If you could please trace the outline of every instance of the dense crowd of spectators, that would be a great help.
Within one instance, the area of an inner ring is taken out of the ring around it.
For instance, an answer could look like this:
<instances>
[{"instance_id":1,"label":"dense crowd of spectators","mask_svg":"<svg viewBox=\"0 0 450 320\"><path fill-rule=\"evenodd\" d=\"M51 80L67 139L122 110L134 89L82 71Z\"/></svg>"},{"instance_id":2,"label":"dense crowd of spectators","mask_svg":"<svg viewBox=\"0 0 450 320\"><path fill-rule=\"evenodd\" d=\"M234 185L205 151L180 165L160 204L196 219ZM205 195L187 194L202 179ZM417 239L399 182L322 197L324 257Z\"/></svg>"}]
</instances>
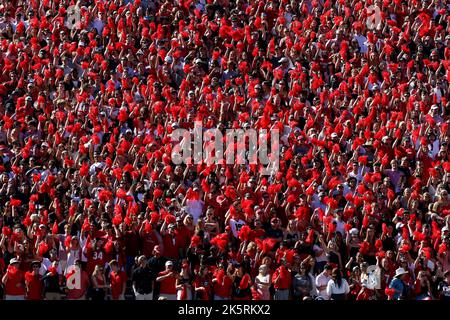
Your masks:
<instances>
[{"instance_id":1,"label":"dense crowd of spectators","mask_svg":"<svg viewBox=\"0 0 450 320\"><path fill-rule=\"evenodd\" d=\"M0 0L0 274L4 299L157 299L200 300L407 299L450 299L449 107L450 26L449 1L435 0L354 1L155 0ZM280 129L280 166L272 175L261 175L261 164L191 163L176 165L171 161L171 152L178 143L170 136L176 128L192 129L194 121L201 121L204 128Z\"/></svg>"}]
</instances>

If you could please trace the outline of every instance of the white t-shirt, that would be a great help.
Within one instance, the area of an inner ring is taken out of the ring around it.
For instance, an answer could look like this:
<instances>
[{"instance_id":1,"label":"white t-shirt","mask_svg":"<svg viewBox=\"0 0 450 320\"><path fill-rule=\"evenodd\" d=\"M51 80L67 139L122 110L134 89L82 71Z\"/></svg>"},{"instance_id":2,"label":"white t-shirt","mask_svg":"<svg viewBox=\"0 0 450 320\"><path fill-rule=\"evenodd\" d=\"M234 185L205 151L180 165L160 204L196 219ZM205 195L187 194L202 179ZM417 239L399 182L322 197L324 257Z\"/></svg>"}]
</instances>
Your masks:
<instances>
[{"instance_id":1,"label":"white t-shirt","mask_svg":"<svg viewBox=\"0 0 450 320\"><path fill-rule=\"evenodd\" d=\"M97 18L93 21L92 26L96 29L99 34L102 34L104 26L103 20L102 22L101 20Z\"/></svg>"},{"instance_id":2,"label":"white t-shirt","mask_svg":"<svg viewBox=\"0 0 450 320\"><path fill-rule=\"evenodd\" d=\"M323 272L317 276L316 279L316 286L319 293L318 295L325 300L329 300L330 297L329 296L327 292L327 287L325 289L321 290L318 288L322 286L327 286L329 282L331 280L331 276L325 275Z\"/></svg>"},{"instance_id":3,"label":"white t-shirt","mask_svg":"<svg viewBox=\"0 0 450 320\"><path fill-rule=\"evenodd\" d=\"M339 232L343 235L345 235L345 222L341 221L336 220L338 219L333 219L333 221L335 221L337 225L336 230L336 232Z\"/></svg>"},{"instance_id":4,"label":"white t-shirt","mask_svg":"<svg viewBox=\"0 0 450 320\"><path fill-rule=\"evenodd\" d=\"M342 279L341 285L339 288L333 279L328 282L326 291L328 296L330 296L333 294L348 294L349 292L349 286L346 280L344 279Z\"/></svg>"},{"instance_id":5,"label":"white t-shirt","mask_svg":"<svg viewBox=\"0 0 450 320\"><path fill-rule=\"evenodd\" d=\"M238 231L247 223L241 219L240 219L237 221L233 219L230 219L230 224L231 230L234 236L234 237L238 238Z\"/></svg>"},{"instance_id":6,"label":"white t-shirt","mask_svg":"<svg viewBox=\"0 0 450 320\"><path fill-rule=\"evenodd\" d=\"M270 285L270 275L268 274L264 276L260 275L259 275L256 277L258 281L257 283L258 287L258 289L265 290L267 287L267 285Z\"/></svg>"},{"instance_id":7,"label":"white t-shirt","mask_svg":"<svg viewBox=\"0 0 450 320\"><path fill-rule=\"evenodd\" d=\"M354 37L358 42L360 49L361 53L367 53L368 49L367 45L365 44L367 40L367 38L365 36L361 35L355 35Z\"/></svg>"},{"instance_id":8,"label":"white t-shirt","mask_svg":"<svg viewBox=\"0 0 450 320\"><path fill-rule=\"evenodd\" d=\"M188 209L188 213L192 215L193 216L193 220L195 226L196 225L203 212L203 208L204 202L201 200L194 200L190 199L186 201L186 202Z\"/></svg>"}]
</instances>

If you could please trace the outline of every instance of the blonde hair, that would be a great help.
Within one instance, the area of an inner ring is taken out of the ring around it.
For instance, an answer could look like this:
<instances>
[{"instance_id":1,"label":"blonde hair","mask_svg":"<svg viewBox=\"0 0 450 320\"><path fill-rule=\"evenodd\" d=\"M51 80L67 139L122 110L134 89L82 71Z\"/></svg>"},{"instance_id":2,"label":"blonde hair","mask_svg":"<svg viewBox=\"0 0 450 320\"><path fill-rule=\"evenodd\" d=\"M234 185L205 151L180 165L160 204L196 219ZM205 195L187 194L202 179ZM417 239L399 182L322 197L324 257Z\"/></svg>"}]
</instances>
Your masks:
<instances>
[{"instance_id":1,"label":"blonde hair","mask_svg":"<svg viewBox=\"0 0 450 320\"><path fill-rule=\"evenodd\" d=\"M256 249L256 243L252 241L248 243L247 248L246 250L249 251Z\"/></svg>"}]
</instances>

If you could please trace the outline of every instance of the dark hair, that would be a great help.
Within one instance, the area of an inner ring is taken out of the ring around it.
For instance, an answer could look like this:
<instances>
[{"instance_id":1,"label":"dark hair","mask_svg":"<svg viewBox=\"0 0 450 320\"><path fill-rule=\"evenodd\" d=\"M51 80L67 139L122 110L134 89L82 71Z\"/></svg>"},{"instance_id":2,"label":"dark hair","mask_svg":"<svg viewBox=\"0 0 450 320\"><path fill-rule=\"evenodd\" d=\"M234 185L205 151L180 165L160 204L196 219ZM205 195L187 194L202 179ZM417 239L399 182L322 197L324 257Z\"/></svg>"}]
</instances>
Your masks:
<instances>
[{"instance_id":1,"label":"dark hair","mask_svg":"<svg viewBox=\"0 0 450 320\"><path fill-rule=\"evenodd\" d=\"M332 270L332 275L334 279L335 284L337 284L337 287L340 288L342 284L342 275L341 271L337 268L336 268Z\"/></svg>"}]
</instances>

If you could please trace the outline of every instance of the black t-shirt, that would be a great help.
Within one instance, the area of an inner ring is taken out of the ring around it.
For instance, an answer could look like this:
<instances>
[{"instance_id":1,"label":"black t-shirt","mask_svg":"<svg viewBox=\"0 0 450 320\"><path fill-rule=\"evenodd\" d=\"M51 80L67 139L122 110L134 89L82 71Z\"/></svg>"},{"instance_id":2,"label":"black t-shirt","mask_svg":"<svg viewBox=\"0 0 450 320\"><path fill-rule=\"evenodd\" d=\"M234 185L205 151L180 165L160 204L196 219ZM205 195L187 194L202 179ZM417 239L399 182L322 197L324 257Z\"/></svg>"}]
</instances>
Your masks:
<instances>
[{"instance_id":1,"label":"black t-shirt","mask_svg":"<svg viewBox=\"0 0 450 320\"><path fill-rule=\"evenodd\" d=\"M54 275L50 272L46 273L42 278L44 290L45 293L62 293L62 292L59 285L59 276L58 274Z\"/></svg>"},{"instance_id":2,"label":"black t-shirt","mask_svg":"<svg viewBox=\"0 0 450 320\"><path fill-rule=\"evenodd\" d=\"M132 280L135 285L136 291L141 294L148 294L152 292L152 285L153 277L152 272L149 267L142 268L144 267L137 267L133 272L132 276Z\"/></svg>"},{"instance_id":3,"label":"black t-shirt","mask_svg":"<svg viewBox=\"0 0 450 320\"><path fill-rule=\"evenodd\" d=\"M160 272L164 271L165 269L165 264L167 260L168 259L162 256L158 258L156 257L151 257L148 261L148 267L150 268L152 275L152 276L156 278L156 275Z\"/></svg>"},{"instance_id":4,"label":"black t-shirt","mask_svg":"<svg viewBox=\"0 0 450 320\"><path fill-rule=\"evenodd\" d=\"M293 233L295 234L287 234L286 236L286 240L290 240L292 241L288 241L288 245L290 248L294 246L295 244L299 239L298 233Z\"/></svg>"},{"instance_id":5,"label":"black t-shirt","mask_svg":"<svg viewBox=\"0 0 450 320\"><path fill-rule=\"evenodd\" d=\"M386 251L390 250L395 251L396 247L395 240L391 237L387 237L381 242L383 243L383 247L384 251Z\"/></svg>"}]
</instances>

